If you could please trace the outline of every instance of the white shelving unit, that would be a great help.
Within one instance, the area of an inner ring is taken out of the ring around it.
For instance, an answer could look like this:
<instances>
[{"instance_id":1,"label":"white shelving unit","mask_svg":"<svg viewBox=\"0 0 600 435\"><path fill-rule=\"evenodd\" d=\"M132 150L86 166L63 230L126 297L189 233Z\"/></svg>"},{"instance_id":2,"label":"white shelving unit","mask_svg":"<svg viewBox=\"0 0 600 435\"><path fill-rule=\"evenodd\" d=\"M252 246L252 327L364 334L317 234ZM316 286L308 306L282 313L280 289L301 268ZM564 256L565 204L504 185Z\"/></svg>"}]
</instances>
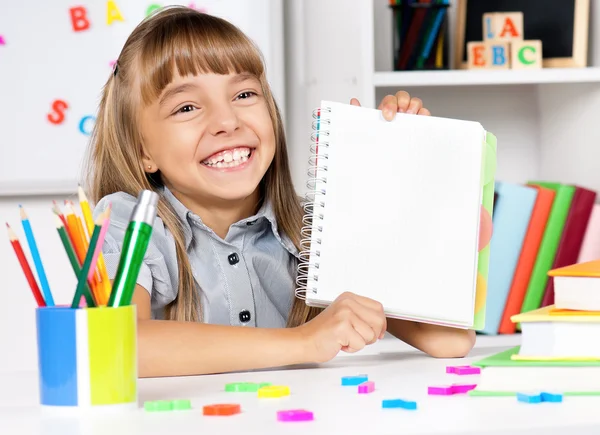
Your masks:
<instances>
[{"instance_id":1,"label":"white shelving unit","mask_svg":"<svg viewBox=\"0 0 600 435\"><path fill-rule=\"evenodd\" d=\"M288 2L287 9L288 52L295 53L288 64L288 128L294 180L300 191L304 186L312 110L324 99L345 102L356 96L364 106L376 107L384 96L402 90L421 98L433 115L479 121L498 138L497 180L521 183L534 179L542 179L579 184L600 191L600 99L600 6L592 0L590 12L588 68L487 71L459 70L419 72L393 72L391 13L387 0L347 0L341 9L338 2L325 2L318 0L304 0L300 2ZM450 10L451 36L454 32L453 6Z\"/></svg>"},{"instance_id":2,"label":"white shelving unit","mask_svg":"<svg viewBox=\"0 0 600 435\"><path fill-rule=\"evenodd\" d=\"M470 86L540 84L600 83L600 67L590 67L581 69L565 68L547 68L539 70L499 70L491 71L469 70L427 71L421 72L374 72L373 81L373 87L407 87Z\"/></svg>"}]
</instances>

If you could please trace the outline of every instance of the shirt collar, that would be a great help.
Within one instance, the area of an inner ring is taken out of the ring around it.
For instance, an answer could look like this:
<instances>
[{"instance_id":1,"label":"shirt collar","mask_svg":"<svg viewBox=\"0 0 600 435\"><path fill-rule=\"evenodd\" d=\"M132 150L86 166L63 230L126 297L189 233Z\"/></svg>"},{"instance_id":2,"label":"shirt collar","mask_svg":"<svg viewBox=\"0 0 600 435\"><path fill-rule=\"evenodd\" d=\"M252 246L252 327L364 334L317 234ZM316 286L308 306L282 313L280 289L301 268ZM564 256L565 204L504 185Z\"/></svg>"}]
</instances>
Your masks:
<instances>
[{"instance_id":1,"label":"shirt collar","mask_svg":"<svg viewBox=\"0 0 600 435\"><path fill-rule=\"evenodd\" d=\"M280 234L278 228L276 217L272 204L270 200L265 200L256 214L238 222L233 225L246 225L260 221L262 219L266 219L270 224L271 229L275 237L282 245L289 252L297 258L299 258L299 251L288 236L284 233ZM161 191L165 198L173 208L183 227L186 250L189 249L193 237L192 226L191 222L194 221L207 231L215 233L203 223L200 217L185 207L165 185Z\"/></svg>"}]
</instances>

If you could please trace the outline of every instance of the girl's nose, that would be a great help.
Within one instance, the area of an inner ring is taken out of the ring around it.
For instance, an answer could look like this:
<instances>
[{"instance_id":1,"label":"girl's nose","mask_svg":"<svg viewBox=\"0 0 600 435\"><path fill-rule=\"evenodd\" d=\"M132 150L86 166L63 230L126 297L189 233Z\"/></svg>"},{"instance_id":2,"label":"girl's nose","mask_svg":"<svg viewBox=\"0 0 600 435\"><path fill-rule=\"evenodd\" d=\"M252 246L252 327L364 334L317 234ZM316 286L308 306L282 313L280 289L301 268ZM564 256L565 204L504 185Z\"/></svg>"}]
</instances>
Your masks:
<instances>
[{"instance_id":1,"label":"girl's nose","mask_svg":"<svg viewBox=\"0 0 600 435\"><path fill-rule=\"evenodd\" d=\"M240 124L239 119L233 107L227 104L223 104L215 107L212 110L209 123L209 130L212 135L228 135L233 133L237 128L238 130Z\"/></svg>"}]
</instances>

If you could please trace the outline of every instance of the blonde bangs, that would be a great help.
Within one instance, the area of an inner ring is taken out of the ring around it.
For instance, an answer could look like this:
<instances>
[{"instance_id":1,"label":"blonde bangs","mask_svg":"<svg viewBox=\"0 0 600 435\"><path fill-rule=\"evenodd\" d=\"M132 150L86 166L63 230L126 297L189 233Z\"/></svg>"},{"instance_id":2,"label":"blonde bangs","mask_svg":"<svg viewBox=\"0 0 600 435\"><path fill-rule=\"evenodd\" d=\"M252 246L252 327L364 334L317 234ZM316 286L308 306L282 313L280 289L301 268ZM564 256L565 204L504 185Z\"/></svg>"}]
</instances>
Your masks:
<instances>
[{"instance_id":1,"label":"blonde bangs","mask_svg":"<svg viewBox=\"0 0 600 435\"><path fill-rule=\"evenodd\" d=\"M173 16L168 17L169 13L163 10L162 14L164 22L151 29L145 37L137 59L140 80L139 85L143 103L147 106L158 98L167 85L171 83L176 75L184 76L208 73L221 74L248 73L254 76L262 82L264 72L263 63L260 52L253 42L228 23L223 21L216 22L213 17L200 14L184 14L174 9Z\"/></svg>"}]
</instances>

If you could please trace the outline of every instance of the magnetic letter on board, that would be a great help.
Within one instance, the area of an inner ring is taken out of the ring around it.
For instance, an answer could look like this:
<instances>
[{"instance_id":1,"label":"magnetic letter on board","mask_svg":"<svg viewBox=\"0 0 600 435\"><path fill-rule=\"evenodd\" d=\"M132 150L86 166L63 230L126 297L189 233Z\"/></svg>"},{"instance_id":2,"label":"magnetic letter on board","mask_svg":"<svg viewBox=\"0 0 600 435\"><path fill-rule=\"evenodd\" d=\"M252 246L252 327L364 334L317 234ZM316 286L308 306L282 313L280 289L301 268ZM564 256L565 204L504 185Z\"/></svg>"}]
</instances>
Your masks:
<instances>
[{"instance_id":1,"label":"magnetic letter on board","mask_svg":"<svg viewBox=\"0 0 600 435\"><path fill-rule=\"evenodd\" d=\"M488 55L486 48L486 43L472 41L467 43L468 63L468 69L484 69L487 67L488 61L487 57Z\"/></svg>"},{"instance_id":2,"label":"magnetic letter on board","mask_svg":"<svg viewBox=\"0 0 600 435\"><path fill-rule=\"evenodd\" d=\"M156 10L160 9L162 6L159 4L151 4L146 10L146 16L148 16L154 12Z\"/></svg>"},{"instance_id":3,"label":"magnetic letter on board","mask_svg":"<svg viewBox=\"0 0 600 435\"><path fill-rule=\"evenodd\" d=\"M73 7L69 9L73 30L76 32L86 30L90 28L90 23L87 17L87 11L85 7L79 6L77 7Z\"/></svg>"},{"instance_id":4,"label":"magnetic letter on board","mask_svg":"<svg viewBox=\"0 0 600 435\"><path fill-rule=\"evenodd\" d=\"M110 0L107 3L107 25L111 25L115 20L121 21L125 21L119 9L114 1Z\"/></svg>"},{"instance_id":5,"label":"magnetic letter on board","mask_svg":"<svg viewBox=\"0 0 600 435\"><path fill-rule=\"evenodd\" d=\"M508 41L523 40L524 31L523 24L523 12L511 12L509 13L496 13L495 17L496 40Z\"/></svg>"},{"instance_id":6,"label":"magnetic letter on board","mask_svg":"<svg viewBox=\"0 0 600 435\"><path fill-rule=\"evenodd\" d=\"M2 35L0 35L0 45L6 45L6 43Z\"/></svg>"},{"instance_id":7,"label":"magnetic letter on board","mask_svg":"<svg viewBox=\"0 0 600 435\"><path fill-rule=\"evenodd\" d=\"M58 125L64 122L65 118L65 111L69 107L67 103L63 100L54 100L51 106L53 110L47 114L47 120L53 124Z\"/></svg>"},{"instance_id":8,"label":"magnetic letter on board","mask_svg":"<svg viewBox=\"0 0 600 435\"><path fill-rule=\"evenodd\" d=\"M79 125L79 129L81 133L87 136L90 136L96 120L97 119L93 116L88 115L83 117L80 121ZM86 125L88 122L92 124L90 128L86 128Z\"/></svg>"},{"instance_id":9,"label":"magnetic letter on board","mask_svg":"<svg viewBox=\"0 0 600 435\"><path fill-rule=\"evenodd\" d=\"M512 69L537 69L542 68L542 44L541 40L525 40L523 41L516 41L511 43L511 65Z\"/></svg>"},{"instance_id":10,"label":"magnetic letter on board","mask_svg":"<svg viewBox=\"0 0 600 435\"><path fill-rule=\"evenodd\" d=\"M487 67L491 69L510 69L510 49L511 47L509 42L493 41L495 42L487 42L487 56L488 62Z\"/></svg>"}]
</instances>

